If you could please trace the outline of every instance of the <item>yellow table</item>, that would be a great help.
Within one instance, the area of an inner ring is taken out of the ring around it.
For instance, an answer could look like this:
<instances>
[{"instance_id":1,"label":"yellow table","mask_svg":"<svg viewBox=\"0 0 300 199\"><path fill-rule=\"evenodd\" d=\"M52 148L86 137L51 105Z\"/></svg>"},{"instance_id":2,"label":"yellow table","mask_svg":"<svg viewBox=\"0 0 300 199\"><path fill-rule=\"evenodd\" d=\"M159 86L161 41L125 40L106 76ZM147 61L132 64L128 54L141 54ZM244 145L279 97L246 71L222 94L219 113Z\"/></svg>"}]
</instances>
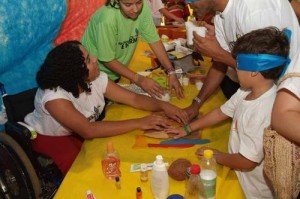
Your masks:
<instances>
[{"instance_id":1,"label":"yellow table","mask_svg":"<svg viewBox=\"0 0 300 199\"><path fill-rule=\"evenodd\" d=\"M135 141L135 136L143 133L139 129L125 134L108 138L102 138L85 141L81 151L61 185L55 197L56 199L77 198L86 198L86 191L91 190L97 199L135 199L136 187L140 186L143 193L143 199L152 199L152 194L150 188L150 178L151 172L149 172L149 181L142 183L140 180L140 172L130 173L130 165L134 163L149 163L154 161L157 154L161 154L166 162L173 163L171 162L181 157L189 159L193 163L200 163L195 154L196 149L201 145L196 145L193 147L180 149L178 148L133 148ZM108 140L113 141L114 145L120 156L121 162L121 184L122 188L119 190L115 188L114 180L107 180L102 173L101 162L106 146ZM218 170L217 187L217 199L236 199L245 198L234 172L226 167L219 166ZM210 146L226 152L230 125L229 121L203 131L202 138L207 138L211 140ZM120 120L144 116L150 113L122 105L118 104L114 104L109 107L105 120ZM130 65L137 71L140 71L151 67L150 59L141 54L149 47L145 43L139 42L137 50ZM180 107L185 107L189 105L198 92L193 84L184 88L185 99L180 101L175 98L170 99L172 103ZM207 101L200 111L205 113L219 106L226 101L222 93L219 91ZM185 183L176 181L170 178L170 187L169 194L173 194L177 193L183 195L185 190ZM159 140L147 138L148 143L158 143ZM210 64L208 59L206 65Z\"/></svg>"}]
</instances>

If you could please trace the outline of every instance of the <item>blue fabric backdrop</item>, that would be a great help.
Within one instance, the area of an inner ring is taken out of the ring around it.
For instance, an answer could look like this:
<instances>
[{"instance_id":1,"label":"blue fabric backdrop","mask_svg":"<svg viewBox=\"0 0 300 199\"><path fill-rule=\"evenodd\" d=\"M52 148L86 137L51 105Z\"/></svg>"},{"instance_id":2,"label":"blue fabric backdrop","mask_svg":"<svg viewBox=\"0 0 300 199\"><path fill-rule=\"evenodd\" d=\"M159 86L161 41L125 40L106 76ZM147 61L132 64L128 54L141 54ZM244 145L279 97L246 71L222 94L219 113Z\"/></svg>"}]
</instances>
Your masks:
<instances>
[{"instance_id":1,"label":"blue fabric backdrop","mask_svg":"<svg viewBox=\"0 0 300 199\"><path fill-rule=\"evenodd\" d=\"M57 35L67 11L66 1L60 0L48 0L44 1L32 0L2 0L0 7L0 80L5 86L7 93L12 94L31 88L36 86L35 77L37 71L47 54L53 46L53 41Z\"/></svg>"}]
</instances>

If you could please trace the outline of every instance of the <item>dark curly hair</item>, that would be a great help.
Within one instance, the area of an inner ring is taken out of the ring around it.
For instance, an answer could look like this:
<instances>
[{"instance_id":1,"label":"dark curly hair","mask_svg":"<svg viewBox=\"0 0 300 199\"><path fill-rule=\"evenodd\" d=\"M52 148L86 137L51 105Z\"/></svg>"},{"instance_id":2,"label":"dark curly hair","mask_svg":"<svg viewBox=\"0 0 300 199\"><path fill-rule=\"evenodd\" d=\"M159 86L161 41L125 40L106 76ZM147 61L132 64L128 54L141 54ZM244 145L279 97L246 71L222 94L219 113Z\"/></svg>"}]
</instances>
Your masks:
<instances>
[{"instance_id":1,"label":"dark curly hair","mask_svg":"<svg viewBox=\"0 0 300 199\"><path fill-rule=\"evenodd\" d=\"M233 44L232 55L235 59L238 53L261 54L270 54L280 56L287 58L289 54L289 50L290 48L288 39L284 32L275 27L266 28L255 30L248 33L237 39L237 41ZM277 80L280 76L285 66L281 64L281 66L260 72L264 78L269 79Z\"/></svg>"},{"instance_id":2,"label":"dark curly hair","mask_svg":"<svg viewBox=\"0 0 300 199\"><path fill-rule=\"evenodd\" d=\"M120 8L119 1L117 0L107 0L105 4L106 6L110 6L114 8L119 9Z\"/></svg>"},{"instance_id":3,"label":"dark curly hair","mask_svg":"<svg viewBox=\"0 0 300 199\"><path fill-rule=\"evenodd\" d=\"M59 45L50 51L47 56L44 62L39 70L37 74L36 79L38 86L42 89L49 89L54 90L60 87L67 91L72 93L74 97L79 98L79 88L81 88L87 92L91 92L89 85L87 81L89 71L85 63L85 59L82 52L80 49L81 42L77 41L68 41Z\"/></svg>"}]
</instances>

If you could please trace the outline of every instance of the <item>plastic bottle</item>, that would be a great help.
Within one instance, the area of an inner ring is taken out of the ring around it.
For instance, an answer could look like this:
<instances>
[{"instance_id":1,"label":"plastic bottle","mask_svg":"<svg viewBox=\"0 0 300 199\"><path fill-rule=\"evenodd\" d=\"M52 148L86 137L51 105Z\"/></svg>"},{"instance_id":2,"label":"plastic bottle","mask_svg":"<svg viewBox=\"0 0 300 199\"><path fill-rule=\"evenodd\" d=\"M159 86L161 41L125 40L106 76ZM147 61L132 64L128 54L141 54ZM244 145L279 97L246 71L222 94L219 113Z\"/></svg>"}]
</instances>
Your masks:
<instances>
[{"instance_id":1,"label":"plastic bottle","mask_svg":"<svg viewBox=\"0 0 300 199\"><path fill-rule=\"evenodd\" d=\"M121 175L120 168L119 170L120 164L120 160L117 151L115 150L112 142L108 142L107 145L107 150L102 161L102 167L103 173L107 179L115 179L115 177L120 177Z\"/></svg>"},{"instance_id":2,"label":"plastic bottle","mask_svg":"<svg viewBox=\"0 0 300 199\"><path fill-rule=\"evenodd\" d=\"M200 177L202 182L204 186L205 192L207 199L213 199L215 198L216 188L216 179L217 175L216 170L216 161L214 157L213 156L213 151L211 150L204 150L204 155L201 161L200 165L202 169L200 173Z\"/></svg>"},{"instance_id":3,"label":"plastic bottle","mask_svg":"<svg viewBox=\"0 0 300 199\"><path fill-rule=\"evenodd\" d=\"M161 155L157 155L153 165L151 177L151 188L153 195L155 199L166 199L168 195L169 189L169 180L167 170L165 164Z\"/></svg>"},{"instance_id":4,"label":"plastic bottle","mask_svg":"<svg viewBox=\"0 0 300 199\"><path fill-rule=\"evenodd\" d=\"M195 164L190 167L190 175L187 183L185 195L184 199L206 199L203 185L200 179L199 172L200 174L200 166L196 164Z\"/></svg>"}]
</instances>

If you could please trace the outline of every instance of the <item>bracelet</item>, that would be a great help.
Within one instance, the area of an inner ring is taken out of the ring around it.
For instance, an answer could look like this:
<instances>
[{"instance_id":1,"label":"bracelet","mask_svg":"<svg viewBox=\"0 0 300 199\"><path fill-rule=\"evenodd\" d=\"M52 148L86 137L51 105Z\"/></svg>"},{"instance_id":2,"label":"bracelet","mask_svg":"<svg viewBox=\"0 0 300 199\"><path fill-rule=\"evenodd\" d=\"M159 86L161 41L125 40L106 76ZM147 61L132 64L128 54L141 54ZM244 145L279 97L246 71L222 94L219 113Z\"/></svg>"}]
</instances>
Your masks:
<instances>
[{"instance_id":1,"label":"bracelet","mask_svg":"<svg viewBox=\"0 0 300 199\"><path fill-rule=\"evenodd\" d=\"M167 76L175 75L177 73L174 71L174 70L167 73L169 75Z\"/></svg>"},{"instance_id":2,"label":"bracelet","mask_svg":"<svg viewBox=\"0 0 300 199\"><path fill-rule=\"evenodd\" d=\"M190 126L187 124L183 126L184 131L186 132L186 136L188 136L192 134Z\"/></svg>"},{"instance_id":3,"label":"bracelet","mask_svg":"<svg viewBox=\"0 0 300 199\"><path fill-rule=\"evenodd\" d=\"M172 71L175 71L173 67L169 67L171 68L166 69L166 73L168 73Z\"/></svg>"},{"instance_id":4,"label":"bracelet","mask_svg":"<svg viewBox=\"0 0 300 199\"><path fill-rule=\"evenodd\" d=\"M201 104L202 100L197 96L192 100L199 104Z\"/></svg>"}]
</instances>

